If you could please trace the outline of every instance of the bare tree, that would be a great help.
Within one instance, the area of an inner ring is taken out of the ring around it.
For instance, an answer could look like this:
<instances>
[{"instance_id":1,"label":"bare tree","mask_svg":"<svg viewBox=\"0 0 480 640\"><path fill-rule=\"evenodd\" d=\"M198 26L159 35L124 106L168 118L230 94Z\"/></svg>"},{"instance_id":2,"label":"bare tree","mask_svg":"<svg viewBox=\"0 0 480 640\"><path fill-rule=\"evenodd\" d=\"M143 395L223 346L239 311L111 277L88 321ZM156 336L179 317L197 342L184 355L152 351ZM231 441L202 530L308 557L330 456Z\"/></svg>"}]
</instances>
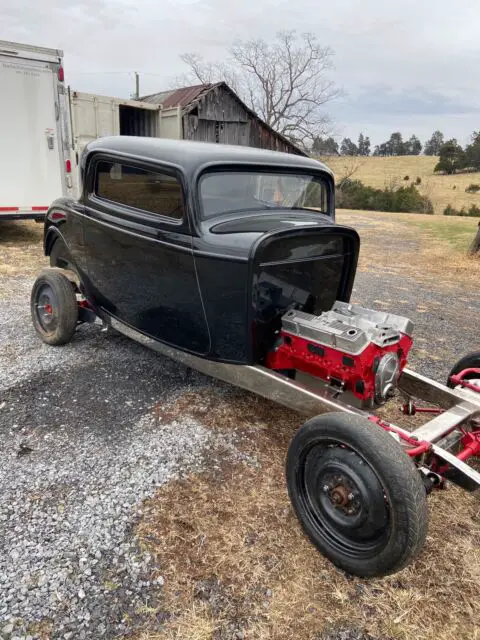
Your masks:
<instances>
[{"instance_id":1,"label":"bare tree","mask_svg":"<svg viewBox=\"0 0 480 640\"><path fill-rule=\"evenodd\" d=\"M199 82L203 84L213 83L223 80L235 91L240 91L240 83L238 75L230 63L214 63L207 61L201 56L195 53L185 53L180 56L181 60L189 67L189 74L184 74L176 78L176 85L181 86L194 82Z\"/></svg>"},{"instance_id":2,"label":"bare tree","mask_svg":"<svg viewBox=\"0 0 480 640\"><path fill-rule=\"evenodd\" d=\"M346 161L346 164L342 167L342 171L337 173L338 176L336 180L336 189L341 191L344 187L365 163L365 161L357 160L359 159L353 160L353 158L350 162Z\"/></svg>"},{"instance_id":3,"label":"bare tree","mask_svg":"<svg viewBox=\"0 0 480 640\"><path fill-rule=\"evenodd\" d=\"M210 63L194 53L184 54L181 58L188 66L192 75L200 82L226 81L254 111L275 130L292 140L306 146L312 143L314 138L326 134L329 129L329 120L321 108L341 94L327 74L332 68L333 51L329 48L321 46L313 34L304 34L299 36L293 31L279 32L274 43L268 43L262 39L236 42L229 51L230 59L225 63Z\"/></svg>"}]
</instances>

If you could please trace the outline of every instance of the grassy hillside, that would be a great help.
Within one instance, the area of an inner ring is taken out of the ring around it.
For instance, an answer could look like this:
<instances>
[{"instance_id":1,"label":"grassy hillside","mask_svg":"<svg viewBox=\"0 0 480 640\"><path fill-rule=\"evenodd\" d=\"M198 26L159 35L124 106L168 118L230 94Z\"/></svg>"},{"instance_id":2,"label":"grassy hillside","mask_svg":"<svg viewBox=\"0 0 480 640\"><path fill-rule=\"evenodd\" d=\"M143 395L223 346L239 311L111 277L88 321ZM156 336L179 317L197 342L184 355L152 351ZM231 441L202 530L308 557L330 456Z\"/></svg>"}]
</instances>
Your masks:
<instances>
[{"instance_id":1,"label":"grassy hillside","mask_svg":"<svg viewBox=\"0 0 480 640\"><path fill-rule=\"evenodd\" d=\"M330 157L321 159L334 171L337 180L353 169L358 168L351 177L360 180L365 184L377 188L384 188L384 186L410 184L402 179L408 175L411 181L420 176L422 182L418 187L420 192L431 199L436 214L443 214L443 210L449 203L458 210L463 206L469 208L473 203L480 207L480 194L471 194L465 193L465 188L472 183L480 184L480 173L459 174L450 176L434 174L433 169L439 158L428 156L404 156L400 157Z\"/></svg>"}]
</instances>

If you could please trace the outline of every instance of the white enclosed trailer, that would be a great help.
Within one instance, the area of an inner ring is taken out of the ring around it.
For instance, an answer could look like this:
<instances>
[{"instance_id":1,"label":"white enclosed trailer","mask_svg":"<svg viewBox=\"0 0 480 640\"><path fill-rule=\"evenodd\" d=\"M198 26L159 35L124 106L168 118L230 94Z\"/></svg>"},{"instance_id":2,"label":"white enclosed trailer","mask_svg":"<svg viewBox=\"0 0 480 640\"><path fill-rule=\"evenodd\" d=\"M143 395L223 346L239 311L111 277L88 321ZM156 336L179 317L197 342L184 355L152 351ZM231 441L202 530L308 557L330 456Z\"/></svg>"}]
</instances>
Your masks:
<instances>
[{"instance_id":1,"label":"white enclosed trailer","mask_svg":"<svg viewBox=\"0 0 480 640\"><path fill-rule=\"evenodd\" d=\"M79 162L82 151L89 142L99 137L119 135L135 136L166 137L161 135L161 111L159 105L114 97L90 94L76 91L69 88L68 92L72 139L72 152L74 193L78 198L80 189Z\"/></svg>"},{"instance_id":2,"label":"white enclosed trailer","mask_svg":"<svg viewBox=\"0 0 480 640\"><path fill-rule=\"evenodd\" d=\"M70 152L68 102L64 83L63 52L59 50L0 41L0 219L29 218L42 218L51 202L59 196L73 194L72 187Z\"/></svg>"},{"instance_id":3,"label":"white enclosed trailer","mask_svg":"<svg viewBox=\"0 0 480 640\"><path fill-rule=\"evenodd\" d=\"M63 51L4 41L0 41L0 219L33 218L42 220L50 204L60 196L78 197L80 193L79 159L87 143L99 137L116 135L182 138L182 113L179 107L164 109L159 104L79 92L64 84Z\"/></svg>"}]
</instances>

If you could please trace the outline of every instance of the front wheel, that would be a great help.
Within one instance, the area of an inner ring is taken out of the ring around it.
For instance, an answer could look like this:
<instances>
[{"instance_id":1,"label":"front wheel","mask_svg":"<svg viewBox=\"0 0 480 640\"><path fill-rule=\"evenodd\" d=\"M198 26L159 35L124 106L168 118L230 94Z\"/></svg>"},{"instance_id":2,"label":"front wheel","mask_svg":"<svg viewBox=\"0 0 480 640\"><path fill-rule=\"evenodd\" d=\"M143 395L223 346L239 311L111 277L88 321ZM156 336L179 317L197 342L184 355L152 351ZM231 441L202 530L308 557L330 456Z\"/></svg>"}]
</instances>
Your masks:
<instances>
[{"instance_id":1,"label":"front wheel","mask_svg":"<svg viewBox=\"0 0 480 640\"><path fill-rule=\"evenodd\" d=\"M78 322L78 309L74 285L64 274L56 270L47 269L38 276L32 289L31 298L31 314L34 327L37 333L44 342L51 345L63 345L71 339Z\"/></svg>"},{"instance_id":2,"label":"front wheel","mask_svg":"<svg viewBox=\"0 0 480 640\"><path fill-rule=\"evenodd\" d=\"M291 442L287 457L286 471L288 488L293 507L306 533L319 551L346 572L363 577L383 576L399 570L408 564L424 545L428 526L428 512L426 492L420 474L413 463L390 434L363 417L340 413L329 413L312 418L299 429Z\"/></svg>"}]
</instances>

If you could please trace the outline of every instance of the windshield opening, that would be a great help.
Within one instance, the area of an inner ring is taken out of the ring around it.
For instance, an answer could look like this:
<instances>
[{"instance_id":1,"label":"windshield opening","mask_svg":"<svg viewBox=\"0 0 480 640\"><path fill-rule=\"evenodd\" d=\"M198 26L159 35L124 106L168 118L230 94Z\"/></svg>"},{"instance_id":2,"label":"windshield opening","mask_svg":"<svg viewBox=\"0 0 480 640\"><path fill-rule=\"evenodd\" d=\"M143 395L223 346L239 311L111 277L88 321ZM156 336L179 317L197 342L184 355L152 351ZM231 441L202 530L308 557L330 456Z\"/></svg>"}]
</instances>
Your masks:
<instances>
[{"instance_id":1,"label":"windshield opening","mask_svg":"<svg viewBox=\"0 0 480 640\"><path fill-rule=\"evenodd\" d=\"M328 184L319 174L276 172L250 171L229 171L209 172L201 177L199 187L204 219L224 213L277 209L297 210L302 209L315 210L321 213L328 214Z\"/></svg>"}]
</instances>

